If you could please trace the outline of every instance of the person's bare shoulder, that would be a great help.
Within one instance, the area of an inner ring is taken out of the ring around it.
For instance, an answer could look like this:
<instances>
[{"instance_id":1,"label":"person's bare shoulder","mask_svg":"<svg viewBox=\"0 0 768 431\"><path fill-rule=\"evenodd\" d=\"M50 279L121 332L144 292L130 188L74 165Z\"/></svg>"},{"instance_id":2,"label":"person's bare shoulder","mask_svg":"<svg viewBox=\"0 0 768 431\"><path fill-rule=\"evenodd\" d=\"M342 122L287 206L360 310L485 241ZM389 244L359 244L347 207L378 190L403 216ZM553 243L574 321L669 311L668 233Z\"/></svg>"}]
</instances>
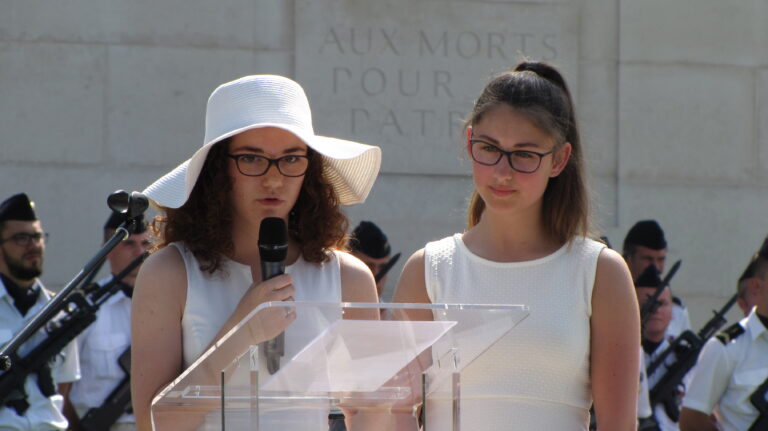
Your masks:
<instances>
[{"instance_id":1,"label":"person's bare shoulder","mask_svg":"<svg viewBox=\"0 0 768 431\"><path fill-rule=\"evenodd\" d=\"M404 266L394 295L393 302L422 303L426 303L430 302L426 291L425 270L425 263L424 248L413 253Z\"/></svg>"},{"instance_id":2,"label":"person's bare shoulder","mask_svg":"<svg viewBox=\"0 0 768 431\"><path fill-rule=\"evenodd\" d=\"M336 255L339 260L341 272L342 290L342 299L346 302L378 302L375 282L372 273L365 263L356 257L346 252L337 252Z\"/></svg>"},{"instance_id":3,"label":"person's bare shoulder","mask_svg":"<svg viewBox=\"0 0 768 431\"><path fill-rule=\"evenodd\" d=\"M187 280L184 260L176 247L165 247L150 255L141 266L134 289L134 302L159 301L167 305L176 304L180 307L179 312L183 311L186 295Z\"/></svg>"},{"instance_id":4,"label":"person's bare shoulder","mask_svg":"<svg viewBox=\"0 0 768 431\"><path fill-rule=\"evenodd\" d=\"M602 249L597 261L596 278L595 287L600 287L601 290L610 289L625 289L629 288L632 292L633 285L625 259L617 252L607 247Z\"/></svg>"},{"instance_id":5,"label":"person's bare shoulder","mask_svg":"<svg viewBox=\"0 0 768 431\"><path fill-rule=\"evenodd\" d=\"M138 430L151 430L150 408L151 401L161 388L178 376L183 368L182 320L185 306L187 281L184 260L176 247L166 247L150 255L140 269L135 285L132 303L131 331L132 339L131 354L134 359L131 365L131 382L132 400Z\"/></svg>"}]
</instances>

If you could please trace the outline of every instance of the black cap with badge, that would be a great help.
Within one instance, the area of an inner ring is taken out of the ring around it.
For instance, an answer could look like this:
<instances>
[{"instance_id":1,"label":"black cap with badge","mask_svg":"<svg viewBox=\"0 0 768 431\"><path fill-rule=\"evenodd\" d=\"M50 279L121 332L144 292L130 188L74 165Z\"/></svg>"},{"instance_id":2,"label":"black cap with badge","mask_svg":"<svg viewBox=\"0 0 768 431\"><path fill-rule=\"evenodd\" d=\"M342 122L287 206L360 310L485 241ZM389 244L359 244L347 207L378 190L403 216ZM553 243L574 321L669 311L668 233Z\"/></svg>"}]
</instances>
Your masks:
<instances>
[{"instance_id":1,"label":"black cap with badge","mask_svg":"<svg viewBox=\"0 0 768 431\"><path fill-rule=\"evenodd\" d=\"M0 204L0 223L8 220L31 221L37 221L38 219L34 210L34 203L30 201L25 193L18 193L8 198Z\"/></svg>"},{"instance_id":2,"label":"black cap with badge","mask_svg":"<svg viewBox=\"0 0 768 431\"><path fill-rule=\"evenodd\" d=\"M360 252L372 258L377 259L386 257L390 254L391 249L386 236L377 225L369 221L362 221L353 231L350 243L350 247L353 252Z\"/></svg>"},{"instance_id":3,"label":"black cap with badge","mask_svg":"<svg viewBox=\"0 0 768 431\"><path fill-rule=\"evenodd\" d=\"M659 250L667 248L667 243L665 237L664 232L656 220L643 220L636 223L628 232L623 245L625 250L630 246L641 246L649 248L653 250Z\"/></svg>"}]
</instances>

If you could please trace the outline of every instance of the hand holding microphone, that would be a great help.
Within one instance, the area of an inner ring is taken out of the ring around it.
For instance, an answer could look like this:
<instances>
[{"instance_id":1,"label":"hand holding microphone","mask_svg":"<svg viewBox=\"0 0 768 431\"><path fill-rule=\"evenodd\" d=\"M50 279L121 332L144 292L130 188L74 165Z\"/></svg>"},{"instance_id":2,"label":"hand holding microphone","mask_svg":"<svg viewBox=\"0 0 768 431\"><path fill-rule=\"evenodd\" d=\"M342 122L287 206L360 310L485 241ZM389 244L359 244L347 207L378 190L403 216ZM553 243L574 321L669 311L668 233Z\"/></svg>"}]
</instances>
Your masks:
<instances>
[{"instance_id":1,"label":"hand holding microphone","mask_svg":"<svg viewBox=\"0 0 768 431\"><path fill-rule=\"evenodd\" d=\"M262 280L265 281L284 274L285 260L287 256L288 246L288 235L284 219L273 217L263 219L260 226L258 243L261 265ZM277 337L267 341L264 349L266 357L267 367L270 374L274 374L280 368L280 359L284 354L284 333L280 333Z\"/></svg>"}]
</instances>

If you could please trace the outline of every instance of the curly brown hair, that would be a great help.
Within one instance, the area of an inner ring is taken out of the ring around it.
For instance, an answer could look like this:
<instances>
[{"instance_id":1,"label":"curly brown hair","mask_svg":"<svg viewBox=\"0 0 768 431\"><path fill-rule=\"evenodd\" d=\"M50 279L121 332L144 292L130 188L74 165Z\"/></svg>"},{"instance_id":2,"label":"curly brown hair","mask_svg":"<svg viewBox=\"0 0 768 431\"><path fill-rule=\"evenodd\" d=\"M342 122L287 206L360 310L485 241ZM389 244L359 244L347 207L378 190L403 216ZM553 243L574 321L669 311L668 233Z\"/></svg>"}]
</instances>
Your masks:
<instances>
[{"instance_id":1,"label":"curly brown hair","mask_svg":"<svg viewBox=\"0 0 768 431\"><path fill-rule=\"evenodd\" d=\"M221 260L235 252L231 234L233 221L231 200L232 182L227 169L227 157L230 139L229 137L212 146L191 194L186 203L178 209L160 207L165 214L156 216L152 224L153 232L160 240L155 249L160 249L175 241L182 241L200 263L201 270L213 273L221 268ZM324 164L323 157L308 147L309 163L298 199L290 213L288 222L289 236L298 243L301 255L307 262L318 263L329 261L329 249L346 249L348 220L340 208L339 200L333 187L323 174Z\"/></svg>"}]
</instances>

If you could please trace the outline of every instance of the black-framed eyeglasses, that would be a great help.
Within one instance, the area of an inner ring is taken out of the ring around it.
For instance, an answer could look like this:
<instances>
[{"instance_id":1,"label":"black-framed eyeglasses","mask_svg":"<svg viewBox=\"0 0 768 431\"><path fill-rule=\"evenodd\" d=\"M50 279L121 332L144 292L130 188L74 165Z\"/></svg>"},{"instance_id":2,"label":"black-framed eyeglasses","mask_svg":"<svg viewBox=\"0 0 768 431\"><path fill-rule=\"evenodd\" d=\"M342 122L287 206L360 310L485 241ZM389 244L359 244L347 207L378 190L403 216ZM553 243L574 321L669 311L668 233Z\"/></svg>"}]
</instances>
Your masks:
<instances>
[{"instance_id":1,"label":"black-framed eyeglasses","mask_svg":"<svg viewBox=\"0 0 768 431\"><path fill-rule=\"evenodd\" d=\"M228 154L229 157L235 160L239 172L244 175L249 176L261 176L267 173L267 172L273 164L277 166L278 171L284 176L289 177L296 177L303 176L307 171L309 163L309 157L306 155L287 155L275 159L253 154L248 153L244 154Z\"/></svg>"},{"instance_id":2,"label":"black-framed eyeglasses","mask_svg":"<svg viewBox=\"0 0 768 431\"><path fill-rule=\"evenodd\" d=\"M30 245L33 241L36 243L45 243L50 235L46 232L37 232L33 234L27 233L17 233L9 237L4 239L0 239L0 243L12 242L18 246L22 247L26 247Z\"/></svg>"},{"instance_id":3,"label":"black-framed eyeglasses","mask_svg":"<svg viewBox=\"0 0 768 431\"><path fill-rule=\"evenodd\" d=\"M507 151L502 149L496 145L483 140L470 138L471 155L474 161L482 165L491 166L496 165L501 160L503 156L507 156L510 167L516 171L523 173L533 173L539 168L542 158L547 155L553 153L555 149L542 153L526 150L519 150Z\"/></svg>"}]
</instances>

